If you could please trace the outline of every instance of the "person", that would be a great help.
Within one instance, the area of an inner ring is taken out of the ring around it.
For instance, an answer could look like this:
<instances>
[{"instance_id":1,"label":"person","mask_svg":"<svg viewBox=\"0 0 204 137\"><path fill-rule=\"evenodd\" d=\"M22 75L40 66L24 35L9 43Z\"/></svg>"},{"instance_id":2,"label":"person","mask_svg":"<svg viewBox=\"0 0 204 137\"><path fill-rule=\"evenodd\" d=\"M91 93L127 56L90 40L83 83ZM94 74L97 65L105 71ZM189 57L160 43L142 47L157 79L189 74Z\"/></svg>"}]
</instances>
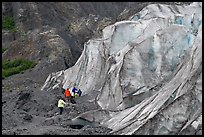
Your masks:
<instances>
[{"instance_id":1,"label":"person","mask_svg":"<svg viewBox=\"0 0 204 137\"><path fill-rule=\"evenodd\" d=\"M69 88L67 88L64 93L65 97L67 100L67 102L70 102L71 100L71 94Z\"/></svg>"},{"instance_id":2,"label":"person","mask_svg":"<svg viewBox=\"0 0 204 137\"><path fill-rule=\"evenodd\" d=\"M75 98L75 93L77 92L77 88L75 86L72 88L72 92Z\"/></svg>"},{"instance_id":3,"label":"person","mask_svg":"<svg viewBox=\"0 0 204 137\"><path fill-rule=\"evenodd\" d=\"M78 92L79 98L81 96L82 92L80 88L79 88Z\"/></svg>"},{"instance_id":4,"label":"person","mask_svg":"<svg viewBox=\"0 0 204 137\"><path fill-rule=\"evenodd\" d=\"M75 92L74 97L77 98L75 97L80 97L82 92L81 92L80 88L79 90Z\"/></svg>"},{"instance_id":5,"label":"person","mask_svg":"<svg viewBox=\"0 0 204 137\"><path fill-rule=\"evenodd\" d=\"M58 99L58 107L60 111L60 113L58 114L62 115L63 110L66 104L66 102L64 102L63 97L60 97L59 101Z\"/></svg>"}]
</instances>

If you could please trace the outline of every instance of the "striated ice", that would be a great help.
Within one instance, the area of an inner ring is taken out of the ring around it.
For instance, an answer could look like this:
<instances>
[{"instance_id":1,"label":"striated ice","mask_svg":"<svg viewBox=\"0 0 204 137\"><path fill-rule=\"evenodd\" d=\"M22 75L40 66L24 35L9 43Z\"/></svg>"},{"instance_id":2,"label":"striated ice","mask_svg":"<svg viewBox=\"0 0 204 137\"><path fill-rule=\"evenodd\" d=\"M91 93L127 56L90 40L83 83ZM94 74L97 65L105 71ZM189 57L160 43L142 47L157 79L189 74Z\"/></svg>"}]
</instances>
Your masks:
<instances>
[{"instance_id":1,"label":"striated ice","mask_svg":"<svg viewBox=\"0 0 204 137\"><path fill-rule=\"evenodd\" d=\"M134 15L129 20L118 22L103 29L102 38L92 39L84 44L84 49L80 57L74 66L66 70L63 70L55 74L50 74L41 90L45 90L62 86L64 89L75 85L80 87L83 92L82 96L94 92L98 92L97 101L101 108L110 111L120 111L110 116L112 117L102 123L112 129L114 133L123 134L134 134L149 120L159 113L159 110L165 106L166 102L171 101L175 101L189 92L189 89L193 89L192 79L200 84L200 79L196 79L198 74L202 73L200 67L202 63L202 2L198 3L193 3L187 6L171 5L153 4L146 7ZM166 131L174 130L171 124L166 123L165 126ZM184 112L184 108L174 110L179 114ZM202 94L202 91L196 89L196 95ZM155 131L155 134L159 132L159 128L164 129L164 127L158 126L158 131ZM173 109L170 106L164 113ZM159 89L152 90L155 86ZM200 100L199 96L195 97ZM195 90L192 90L193 95Z\"/></svg>"}]
</instances>

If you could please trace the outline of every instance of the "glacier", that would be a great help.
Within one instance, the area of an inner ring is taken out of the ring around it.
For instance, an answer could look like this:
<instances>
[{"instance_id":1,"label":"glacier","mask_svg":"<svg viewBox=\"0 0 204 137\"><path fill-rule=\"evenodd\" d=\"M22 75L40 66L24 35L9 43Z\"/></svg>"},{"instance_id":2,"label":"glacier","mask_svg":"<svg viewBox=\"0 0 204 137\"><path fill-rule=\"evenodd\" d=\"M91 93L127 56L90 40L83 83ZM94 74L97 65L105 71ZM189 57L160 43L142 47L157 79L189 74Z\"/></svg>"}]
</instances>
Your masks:
<instances>
[{"instance_id":1,"label":"glacier","mask_svg":"<svg viewBox=\"0 0 204 137\"><path fill-rule=\"evenodd\" d=\"M74 85L80 88L83 92L82 96L91 94L96 91L98 95L96 100L102 110L106 110L110 113L108 118L99 120L100 124L112 128L112 134L182 134L190 125L195 128L200 124L202 125L202 36L202 2L195 2L189 5L175 5L153 4L147 6L127 20L118 22L103 29L102 37L95 39L91 39L84 44L84 49L80 57L74 66L65 70L50 74L40 90L51 90L55 88L63 87L64 89L73 87ZM148 123L159 120L157 127L152 131ZM192 100L195 101L195 108L190 109ZM183 100L183 104L179 103L179 100ZM143 127L150 130L145 131ZM191 98L193 95L194 99Z\"/></svg>"}]
</instances>

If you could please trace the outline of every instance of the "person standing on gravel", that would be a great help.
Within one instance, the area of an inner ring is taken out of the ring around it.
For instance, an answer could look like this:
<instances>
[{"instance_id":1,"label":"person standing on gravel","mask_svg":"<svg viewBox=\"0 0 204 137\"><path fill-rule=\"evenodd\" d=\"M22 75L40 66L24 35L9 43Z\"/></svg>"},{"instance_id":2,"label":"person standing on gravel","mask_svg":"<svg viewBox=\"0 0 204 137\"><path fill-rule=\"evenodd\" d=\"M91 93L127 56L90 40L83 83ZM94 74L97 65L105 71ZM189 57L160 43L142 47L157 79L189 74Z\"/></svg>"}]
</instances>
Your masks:
<instances>
[{"instance_id":1,"label":"person standing on gravel","mask_svg":"<svg viewBox=\"0 0 204 137\"><path fill-rule=\"evenodd\" d=\"M74 86L72 89L73 96L75 96L76 91L77 93L77 88Z\"/></svg>"},{"instance_id":2,"label":"person standing on gravel","mask_svg":"<svg viewBox=\"0 0 204 137\"><path fill-rule=\"evenodd\" d=\"M77 98L75 97L80 97L82 93L81 89L79 87L77 91L75 91L74 97Z\"/></svg>"},{"instance_id":3,"label":"person standing on gravel","mask_svg":"<svg viewBox=\"0 0 204 137\"><path fill-rule=\"evenodd\" d=\"M80 88L79 87L78 92L79 98L81 96L82 92Z\"/></svg>"},{"instance_id":4,"label":"person standing on gravel","mask_svg":"<svg viewBox=\"0 0 204 137\"><path fill-rule=\"evenodd\" d=\"M60 97L59 101L58 102L58 107L60 111L60 115L62 115L63 110L65 106L65 105L68 103L64 102L63 97Z\"/></svg>"},{"instance_id":5,"label":"person standing on gravel","mask_svg":"<svg viewBox=\"0 0 204 137\"><path fill-rule=\"evenodd\" d=\"M71 101L71 94L69 88L67 88L64 93L65 97L68 103L69 102Z\"/></svg>"}]
</instances>

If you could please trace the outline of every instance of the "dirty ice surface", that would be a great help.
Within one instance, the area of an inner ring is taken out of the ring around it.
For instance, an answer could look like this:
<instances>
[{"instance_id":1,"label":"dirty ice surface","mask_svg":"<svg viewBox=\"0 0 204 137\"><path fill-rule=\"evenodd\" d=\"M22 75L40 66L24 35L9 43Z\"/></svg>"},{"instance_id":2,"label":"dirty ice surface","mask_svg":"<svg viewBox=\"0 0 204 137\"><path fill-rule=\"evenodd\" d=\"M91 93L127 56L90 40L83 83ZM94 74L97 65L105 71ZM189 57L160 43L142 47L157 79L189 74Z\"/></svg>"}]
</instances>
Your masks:
<instances>
[{"instance_id":1,"label":"dirty ice surface","mask_svg":"<svg viewBox=\"0 0 204 137\"><path fill-rule=\"evenodd\" d=\"M67 88L75 85L80 87L83 92L82 96L94 92L98 93L96 100L101 108L110 112L110 118L101 121L101 124L113 129L113 133L122 134L134 134L151 119L159 113L170 113L174 106L175 111L170 117L185 121L189 116L192 121L191 123L186 123L186 127L194 122L199 117L194 117L198 112L189 106L181 107L177 104L176 107L176 101L186 94L187 97L190 91L195 95L197 102L196 106L203 102L199 99L202 94L202 78L201 76L202 70L202 3L197 2L186 6L154 4L147 6L128 20L121 21L104 28L102 37L97 39L92 39L85 43L83 52L74 66L69 69L50 74L41 90L47 90L60 87ZM159 126L150 134L181 133L184 129L177 131L174 127L172 121L164 123L164 127ZM190 104L190 98L187 98L186 102ZM201 90L196 90L194 86Z\"/></svg>"}]
</instances>

